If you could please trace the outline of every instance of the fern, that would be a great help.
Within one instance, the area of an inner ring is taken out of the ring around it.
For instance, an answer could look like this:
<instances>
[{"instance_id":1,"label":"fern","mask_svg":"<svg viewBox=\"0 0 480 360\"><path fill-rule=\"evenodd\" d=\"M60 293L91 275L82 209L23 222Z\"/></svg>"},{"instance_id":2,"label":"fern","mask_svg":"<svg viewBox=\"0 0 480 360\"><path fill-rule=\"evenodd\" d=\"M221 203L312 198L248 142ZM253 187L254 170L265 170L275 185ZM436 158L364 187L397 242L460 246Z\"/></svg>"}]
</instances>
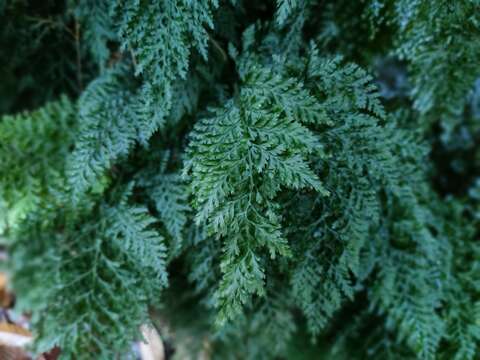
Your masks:
<instances>
[{"instance_id":1,"label":"fern","mask_svg":"<svg viewBox=\"0 0 480 360\"><path fill-rule=\"evenodd\" d=\"M300 121L309 122L314 115L302 110L303 105L312 101L308 96L291 89L292 85L263 71L245 75L245 87L241 90L238 99L228 101L224 109L213 109L215 117L202 121L196 126L188 152L193 154L187 166L192 178L192 191L196 195L197 223L206 221L210 232L229 239L225 245L225 259L221 267L225 275L218 292L221 311L220 320L239 312L240 306L246 302L249 294L263 295L263 269L255 249L266 246L272 258L279 254L284 256L289 255L288 245L281 234L280 217L274 199L281 187L296 189L309 188L326 195L328 194L305 161L308 154L320 151L320 145L315 137Z\"/></svg>"},{"instance_id":2,"label":"fern","mask_svg":"<svg viewBox=\"0 0 480 360\"><path fill-rule=\"evenodd\" d=\"M211 10L218 5L215 1L208 0L195 2L183 1L165 1L140 7L133 1L118 1L113 6L113 11L121 25L119 29L124 49L131 49L136 60L136 73L145 73L156 84L167 84L177 77L185 78L188 70L188 65L191 47L196 48L203 57L207 59L207 51L208 35L204 26L213 28ZM186 42L187 36L192 40L191 45Z\"/></svg>"},{"instance_id":3,"label":"fern","mask_svg":"<svg viewBox=\"0 0 480 360\"><path fill-rule=\"evenodd\" d=\"M281 0L277 1L277 15L276 13L278 23L280 24L284 24L286 20L293 11L298 7L301 1L295 0Z\"/></svg>"},{"instance_id":4,"label":"fern","mask_svg":"<svg viewBox=\"0 0 480 360\"><path fill-rule=\"evenodd\" d=\"M178 173L170 173L167 171L168 163L171 157L170 152L166 152L152 162L152 166L148 166L141 172L137 174L138 180L137 182L138 186L145 189L148 197L152 202L160 220L164 225L170 241L169 251L171 256L176 256L183 250L184 244L185 232L191 209L189 205L188 192L187 186Z\"/></svg>"},{"instance_id":5,"label":"fern","mask_svg":"<svg viewBox=\"0 0 480 360\"><path fill-rule=\"evenodd\" d=\"M138 226L139 217L144 213L134 210L126 211L119 209L103 207L107 214L90 213L90 220L84 219L82 234L76 233L75 224L64 216L69 212L42 211L28 217L17 237L17 246L31 242L27 234L38 233L34 243L15 254L14 260L16 264L31 264L18 270L18 290L23 289L25 306L36 311L35 325L37 329L37 351L47 351L56 345L62 348L62 357L67 359L79 357L90 358L95 354L96 358L108 359L128 350L131 339L139 336L138 327L148 319L148 299L153 299L159 286L165 285L166 274L162 259L165 255L163 245L152 231L144 228L152 222L145 220ZM42 270L37 269L36 275L43 284L42 292L38 294L31 290L30 283L22 281L22 276L37 265L28 261L32 256L42 261ZM44 226L45 219L52 219L51 223L64 228L61 232L50 225ZM125 224L137 224L138 232L124 229ZM95 216L110 220L107 222L95 220ZM147 255L139 262L139 255Z\"/></svg>"},{"instance_id":6,"label":"fern","mask_svg":"<svg viewBox=\"0 0 480 360\"><path fill-rule=\"evenodd\" d=\"M474 359L478 352L480 329L478 319L478 298L479 288L475 279L478 271L478 247L476 242L468 242L474 235L477 223L469 223L462 219L462 213L467 209L468 213L478 210L478 199L473 196L472 201L466 206L450 198L448 210L450 217L446 227L446 232L457 240L453 244L452 256L456 259L453 263L455 276L455 281L451 281L448 296L448 306L445 307L446 329L451 347L444 352L453 359Z\"/></svg>"},{"instance_id":7,"label":"fern","mask_svg":"<svg viewBox=\"0 0 480 360\"><path fill-rule=\"evenodd\" d=\"M175 348L174 358L251 359L457 359L476 360L480 347L479 233L480 129L478 125L478 1L373 0L356 2L283 0L262 2L201 0L105 0L36 3L13 1L0 3L0 43L5 51L0 95L0 247L7 246L7 269L18 300L13 311L30 313L37 354L58 347L63 359L119 359L134 357L135 342L141 341L140 326L154 322L167 348Z\"/></svg>"},{"instance_id":8,"label":"fern","mask_svg":"<svg viewBox=\"0 0 480 360\"><path fill-rule=\"evenodd\" d=\"M111 220L112 224L108 230L108 234L109 238L118 243L126 253L131 254L135 262L146 269L155 270L155 277L160 284L164 286L167 284L165 258L166 248L163 243L163 238L154 231L147 228L156 221L148 215L147 209L137 208L130 208L122 204L121 206L115 207L110 210L107 215Z\"/></svg>"},{"instance_id":9,"label":"fern","mask_svg":"<svg viewBox=\"0 0 480 360\"><path fill-rule=\"evenodd\" d=\"M61 175L64 170L64 159L68 152L68 147L73 140L73 129L76 125L75 105L65 97L62 97L59 101L48 104L44 107L31 113L25 113L3 117L0 123L0 155L2 159L0 166L0 183L4 199L8 207L14 208L11 216L20 218L36 208L43 197L52 192L58 184L63 182Z\"/></svg>"},{"instance_id":10,"label":"fern","mask_svg":"<svg viewBox=\"0 0 480 360\"><path fill-rule=\"evenodd\" d=\"M109 5L107 1L80 1L75 9L75 17L80 25L77 25L77 31L81 33L84 40L88 47L89 52L94 59L96 64L102 72L105 70L112 55L107 43L117 41L117 38L112 19L109 15Z\"/></svg>"},{"instance_id":11,"label":"fern","mask_svg":"<svg viewBox=\"0 0 480 360\"><path fill-rule=\"evenodd\" d=\"M12 256L10 264L14 274L16 290L24 295L18 305L20 309L34 310L36 314L34 321L37 331L37 352L46 351L55 346L61 346L63 358L77 358L81 353L94 354L100 358L111 358L129 348L132 339L139 336L137 328L148 320L148 304L167 283L166 266L166 248L161 237L152 228L153 220L144 209L128 205L124 195L120 195L121 201L113 204L93 198L83 199L73 207L66 192L65 165L71 142L76 118L73 105L64 97L59 102L48 104L36 112L2 118L3 135L7 140L2 150L10 154L4 158L18 161L16 168L11 168L11 175L17 177L19 187L14 191L1 185L5 192L10 218L16 214L14 226L7 229L16 240L11 246ZM18 215L10 202L22 200L16 196L28 196L32 182L36 184L35 199L32 206L20 208ZM2 184L8 185L9 179L2 176ZM32 282L39 283L42 287L32 287ZM30 171L26 171L17 165L27 166ZM38 141L51 138L52 142ZM130 330L124 331L123 326L128 326ZM79 223L82 231L77 232Z\"/></svg>"},{"instance_id":12,"label":"fern","mask_svg":"<svg viewBox=\"0 0 480 360\"><path fill-rule=\"evenodd\" d=\"M171 106L173 82L180 78L186 79L188 73L190 56L193 48L197 50L203 58L207 59L208 32L207 28L213 29L212 10L219 5L216 0L187 1L162 1L154 3L145 2L139 7L136 1L129 1L121 0L112 3L112 12L117 24L123 50L132 52L136 75L142 74L146 80L142 90L143 94L141 98L144 103L144 109L149 112L149 116L154 118L157 124L161 124Z\"/></svg>"},{"instance_id":13,"label":"fern","mask_svg":"<svg viewBox=\"0 0 480 360\"><path fill-rule=\"evenodd\" d=\"M376 14L380 14L378 9L386 8L385 20L395 22L397 29L397 38L398 44L395 51L401 59L405 59L408 63L412 82L412 96L414 100L414 106L425 118L430 123L440 117L447 134L458 124L466 104L467 94L473 86L475 80L480 74L474 64L480 53L480 48L474 40L479 34L478 3L469 1L462 1L453 3L446 1L433 2L419 0L413 1L385 2L379 7L375 0L371 6L377 8Z\"/></svg>"},{"instance_id":14,"label":"fern","mask_svg":"<svg viewBox=\"0 0 480 360\"><path fill-rule=\"evenodd\" d=\"M84 193L96 183L114 164L119 158L127 156L136 143L146 141L156 129L154 124L137 109L136 101L138 94L133 90L123 88L122 84L128 87L128 79L122 78L122 69L107 72L93 83L86 90L79 101L79 116L81 124L74 151L69 162L70 182L75 198Z\"/></svg>"}]
</instances>

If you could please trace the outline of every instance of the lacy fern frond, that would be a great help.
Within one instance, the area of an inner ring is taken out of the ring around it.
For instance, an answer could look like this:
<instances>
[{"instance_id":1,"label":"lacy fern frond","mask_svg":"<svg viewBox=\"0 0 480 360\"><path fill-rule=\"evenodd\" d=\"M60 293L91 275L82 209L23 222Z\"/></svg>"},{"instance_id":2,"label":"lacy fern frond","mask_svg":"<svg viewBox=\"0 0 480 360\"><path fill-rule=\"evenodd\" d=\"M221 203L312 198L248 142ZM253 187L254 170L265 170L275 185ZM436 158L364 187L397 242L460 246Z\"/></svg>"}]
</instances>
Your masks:
<instances>
[{"instance_id":1,"label":"lacy fern frond","mask_svg":"<svg viewBox=\"0 0 480 360\"><path fill-rule=\"evenodd\" d=\"M148 304L158 295L158 291L167 284L165 264L166 249L161 238L152 227L154 221L143 209L134 207L122 202L115 205L86 203L76 206L75 214L71 214L72 208L65 207L58 213L53 203L46 209L31 213L24 221L19 231L15 233L16 240L13 263L20 268L16 273L15 282L18 290L23 292L22 307L35 310L36 314L34 320L37 331L37 351L46 351L57 345L62 348L62 357L69 359L77 358L80 353L83 358L109 359L128 352L132 339L139 338L139 326L148 320ZM35 277L43 283L42 292L38 293L31 286L31 275L27 273L36 265L36 261L30 262L31 257L43 263L42 270L37 269ZM76 228L80 221L83 229L78 233ZM32 243L32 234L38 235ZM60 325L63 331L57 331Z\"/></svg>"},{"instance_id":2,"label":"lacy fern frond","mask_svg":"<svg viewBox=\"0 0 480 360\"><path fill-rule=\"evenodd\" d=\"M59 101L50 103L35 111L1 117L0 123L0 156L2 160L0 164L0 183L2 190L2 194L8 206L16 208L13 213L20 217L33 210L41 199L52 191L62 181L61 176L64 170L64 159L68 154L68 148L74 139L74 131L77 122L75 105L66 97L62 97Z\"/></svg>"},{"instance_id":3,"label":"lacy fern frond","mask_svg":"<svg viewBox=\"0 0 480 360\"><path fill-rule=\"evenodd\" d=\"M399 58L407 61L411 76L412 86L411 93L414 100L414 108L422 114L428 125L440 118L448 138L453 129L459 122L465 107L468 93L473 88L474 82L480 75L480 71L475 65L475 61L480 55L480 47L476 39L480 34L480 5L475 1L459 1L455 2L445 1L432 2L421 0L407 1L387 1L383 2L373 1L369 10L375 13L374 17L382 21L395 24L397 34L396 38L397 44L395 51Z\"/></svg>"},{"instance_id":4,"label":"lacy fern frond","mask_svg":"<svg viewBox=\"0 0 480 360\"><path fill-rule=\"evenodd\" d=\"M124 51L128 51L132 53L136 74L142 74L146 81L144 89L145 97L151 98L153 103L145 102L146 108L157 107L156 102L161 102L164 109L158 111L163 112L171 106L172 91L173 81L187 77L192 49L196 49L205 60L208 54L207 48L209 36L206 29L213 29L212 11L218 6L218 2L214 0L186 1L161 1L153 3L142 2L140 7L137 1L120 0L113 3L112 11L119 27L119 33ZM154 109L155 117L161 117L156 112Z\"/></svg>"},{"instance_id":5,"label":"lacy fern frond","mask_svg":"<svg viewBox=\"0 0 480 360\"><path fill-rule=\"evenodd\" d=\"M75 149L69 162L69 179L74 197L78 197L92 187L98 179L108 171L119 158L127 156L136 144L148 140L158 126L149 118L138 107L139 95L124 76L124 69L120 68L108 72L92 83L79 100L79 118L80 126L78 138L75 144Z\"/></svg>"},{"instance_id":6,"label":"lacy fern frond","mask_svg":"<svg viewBox=\"0 0 480 360\"><path fill-rule=\"evenodd\" d=\"M277 3L277 12L276 14L277 20L280 25L284 24L287 19L292 12L297 8L302 1L303 0L278 0Z\"/></svg>"},{"instance_id":7,"label":"lacy fern frond","mask_svg":"<svg viewBox=\"0 0 480 360\"><path fill-rule=\"evenodd\" d=\"M130 207L124 203L108 210L106 216L112 223L108 230L107 234L111 240L117 242L120 247L124 250L126 254L130 254L133 258L134 262L143 267L148 271L153 270L155 275L154 279L162 286L167 286L166 265L166 248L164 244L164 239L154 230L149 230L153 223L155 223L155 219L149 215L146 209L137 207Z\"/></svg>"},{"instance_id":8,"label":"lacy fern frond","mask_svg":"<svg viewBox=\"0 0 480 360\"><path fill-rule=\"evenodd\" d=\"M211 233L226 239L225 248L225 259L222 265L224 276L218 292L222 318L228 318L239 312L240 306L246 302L250 294L263 295L263 271L257 248L266 247L272 256L289 254L288 246L281 233L280 215L274 199L282 187L294 189L312 189L324 195L328 194L306 161L310 153L321 153L320 144L312 132L302 125L302 119L313 120L301 110L302 103L293 101L300 96L297 90L290 90L292 84L270 75L271 82L257 81L266 74L254 69L245 78L245 85L237 98L229 100L223 109L212 109L214 117L203 120L196 125L188 151L191 155L187 163L187 169L190 173L192 190L195 195L196 222L206 222ZM312 100L304 95L303 102Z\"/></svg>"},{"instance_id":9,"label":"lacy fern frond","mask_svg":"<svg viewBox=\"0 0 480 360\"><path fill-rule=\"evenodd\" d=\"M163 224L166 230L167 239L169 240L169 249L170 257L174 257L178 255L184 247L184 241L187 224L191 210L189 204L189 194L187 185L179 173L167 171L167 166L171 156L170 152L166 151L160 158L153 162L153 166L144 168L144 171L137 174L137 185L146 190L147 195L153 204L159 219Z\"/></svg>"},{"instance_id":10,"label":"lacy fern frond","mask_svg":"<svg viewBox=\"0 0 480 360\"><path fill-rule=\"evenodd\" d=\"M111 52L109 48L109 42L112 43L118 41L117 36L112 19L110 15L110 6L108 1L104 0L88 0L79 2L75 10L75 15L79 24L77 27L78 36L80 36L80 31L88 47L89 52L93 58L96 64L102 72L105 71L111 56Z\"/></svg>"}]
</instances>

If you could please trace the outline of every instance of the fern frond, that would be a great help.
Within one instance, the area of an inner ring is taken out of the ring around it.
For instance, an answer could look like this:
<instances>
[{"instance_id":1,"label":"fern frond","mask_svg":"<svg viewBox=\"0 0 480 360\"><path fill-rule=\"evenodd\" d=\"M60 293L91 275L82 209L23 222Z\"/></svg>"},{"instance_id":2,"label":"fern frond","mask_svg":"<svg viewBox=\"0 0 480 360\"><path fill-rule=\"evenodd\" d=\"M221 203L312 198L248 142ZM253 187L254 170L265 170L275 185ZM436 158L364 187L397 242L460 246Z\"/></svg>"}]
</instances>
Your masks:
<instances>
[{"instance_id":1,"label":"fern frond","mask_svg":"<svg viewBox=\"0 0 480 360\"><path fill-rule=\"evenodd\" d=\"M177 78L186 78L191 50L195 48L206 60L208 39L207 28L213 29L212 11L219 3L215 0L185 1L161 1L149 4L145 3L139 4L135 1L119 0L114 3L112 10L119 26L119 31L124 50L132 51L136 64L136 74L144 74L145 79L155 86L170 88L171 82ZM164 91L168 94L170 90Z\"/></svg>"},{"instance_id":2,"label":"fern frond","mask_svg":"<svg viewBox=\"0 0 480 360\"><path fill-rule=\"evenodd\" d=\"M118 205L84 203L76 205L75 209L67 207L59 208L57 204L52 203L29 215L15 234L17 241L12 249L13 267L19 267L15 274L16 289L23 294L21 308L35 310L34 322L37 332L36 351L43 352L57 346L62 348L62 357L69 359L81 357L87 359L107 359L130 353L130 343L140 337L139 326L148 322L148 305L157 298L160 289L166 285L167 279L165 265L166 249L161 238L151 227L153 220L144 209L132 207L121 201ZM42 283L42 291L38 294L32 286L33 279ZM31 270L37 266L37 260L43 263L32 276ZM59 325L63 330L58 333Z\"/></svg>"},{"instance_id":3,"label":"fern frond","mask_svg":"<svg viewBox=\"0 0 480 360\"><path fill-rule=\"evenodd\" d=\"M108 46L109 42L113 42L118 41L114 24L110 15L110 6L107 0L87 0L78 3L75 9L75 16L79 23L77 31L81 31L82 37L86 44L91 55L94 59L101 72L106 71L107 63L111 56L111 52Z\"/></svg>"},{"instance_id":4,"label":"fern frond","mask_svg":"<svg viewBox=\"0 0 480 360\"><path fill-rule=\"evenodd\" d=\"M107 231L107 234L111 240L116 242L119 247L124 249L127 256L132 256L134 262L148 270L153 270L155 274L155 278L160 287L167 285L166 259L166 254L167 250L164 244L164 239L154 230L150 229L155 220L148 213L146 209L142 208L129 207L124 204L107 209L106 217L111 223Z\"/></svg>"},{"instance_id":5,"label":"fern frond","mask_svg":"<svg viewBox=\"0 0 480 360\"><path fill-rule=\"evenodd\" d=\"M282 86L277 79L257 87L255 81L263 74L246 76L246 87L242 89L238 99L228 101L224 109L213 110L214 118L205 119L196 125L189 148L190 158L187 163L187 170L191 172L191 186L195 197L196 219L198 223L206 222L210 232L225 239L225 260L222 266L224 277L220 286L219 294L222 319L238 312L252 293L262 294L263 270L256 252L258 247L266 247L272 256L289 254L287 243L282 236L277 204L273 200L279 190L283 187L294 189L311 188L324 195L328 194L305 160L311 152L320 153L320 145L314 135L301 124L302 115L293 99L299 93L294 89L290 98L291 83ZM275 99L275 94L281 95ZM279 102L280 106L271 100Z\"/></svg>"},{"instance_id":6,"label":"fern frond","mask_svg":"<svg viewBox=\"0 0 480 360\"><path fill-rule=\"evenodd\" d=\"M85 90L79 102L79 120L80 126L78 138L75 144L75 148L69 160L69 181L72 188L73 197L77 198L93 186L114 164L119 158L127 156L135 144L146 141L159 126L139 108L139 94L131 86L125 78L124 69L118 68L107 72L102 76L90 84L89 88Z\"/></svg>"},{"instance_id":7,"label":"fern frond","mask_svg":"<svg viewBox=\"0 0 480 360\"><path fill-rule=\"evenodd\" d=\"M74 137L74 131L77 122L75 105L66 97L62 97L59 101L49 103L37 110L16 115L3 116L0 120L0 156L2 160L0 164L0 186L8 206L17 208L13 212L20 216L34 209L43 196L52 192L54 188L63 182L61 175L64 170L65 160Z\"/></svg>"},{"instance_id":8,"label":"fern frond","mask_svg":"<svg viewBox=\"0 0 480 360\"><path fill-rule=\"evenodd\" d=\"M291 13L298 8L302 0L277 0L277 6L276 19L279 24L282 25L284 24Z\"/></svg>"},{"instance_id":9,"label":"fern frond","mask_svg":"<svg viewBox=\"0 0 480 360\"><path fill-rule=\"evenodd\" d=\"M480 75L478 69L474 64L480 53L480 47L475 40L480 33L479 3L464 0L453 3L448 1L433 2L421 0L408 1L388 1L383 4L387 9L384 16L386 21L395 24L397 45L395 51L400 58L406 60L408 64L412 86L411 94L414 101L414 108L419 111L426 126L428 126L440 119L448 137L455 126L460 122L466 103L468 93L473 88L474 82Z\"/></svg>"}]
</instances>

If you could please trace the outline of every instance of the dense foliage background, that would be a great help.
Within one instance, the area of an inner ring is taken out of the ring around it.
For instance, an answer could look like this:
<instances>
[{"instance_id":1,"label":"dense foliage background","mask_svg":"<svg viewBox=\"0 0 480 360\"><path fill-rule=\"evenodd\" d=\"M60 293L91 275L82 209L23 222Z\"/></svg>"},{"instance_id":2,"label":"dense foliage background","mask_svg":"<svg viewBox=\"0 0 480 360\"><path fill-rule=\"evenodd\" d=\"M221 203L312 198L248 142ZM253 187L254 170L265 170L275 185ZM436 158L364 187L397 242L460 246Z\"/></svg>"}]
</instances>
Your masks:
<instances>
[{"instance_id":1,"label":"dense foliage background","mask_svg":"<svg viewBox=\"0 0 480 360\"><path fill-rule=\"evenodd\" d=\"M8 266L21 310L31 312L37 353L59 346L62 359L126 359L142 324L153 322L173 350L173 358L264 359L480 359L480 0L279 0L275 1L219 0L48 0L44 1L0 0L0 230L9 252Z\"/></svg>"}]
</instances>

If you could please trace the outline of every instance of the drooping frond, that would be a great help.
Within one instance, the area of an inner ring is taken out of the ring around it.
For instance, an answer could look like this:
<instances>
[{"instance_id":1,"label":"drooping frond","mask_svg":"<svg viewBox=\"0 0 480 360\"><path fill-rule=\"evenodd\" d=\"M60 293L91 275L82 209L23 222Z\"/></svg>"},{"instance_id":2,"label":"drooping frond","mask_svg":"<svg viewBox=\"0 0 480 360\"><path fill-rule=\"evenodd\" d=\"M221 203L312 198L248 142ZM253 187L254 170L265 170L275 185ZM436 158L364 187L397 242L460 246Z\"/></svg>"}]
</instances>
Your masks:
<instances>
[{"instance_id":1,"label":"drooping frond","mask_svg":"<svg viewBox=\"0 0 480 360\"><path fill-rule=\"evenodd\" d=\"M156 278L160 285L165 286L167 282L165 258L166 252L166 248L163 242L163 238L154 230L148 229L156 221L148 213L146 209L135 207L128 207L125 203L107 210L107 216L113 224L108 229L107 234L111 240L116 242L125 252L133 257L134 262L147 270L153 270ZM151 281L156 281L152 278Z\"/></svg>"},{"instance_id":2,"label":"drooping frond","mask_svg":"<svg viewBox=\"0 0 480 360\"><path fill-rule=\"evenodd\" d=\"M18 290L24 295L21 306L36 311L34 321L37 331L37 351L46 351L58 345L62 350L62 357L69 359L80 357L106 359L129 353L130 342L139 337L139 326L148 320L148 304L158 296L158 292L167 282L165 265L166 249L161 238L152 227L153 220L143 209L130 206L123 202L115 205L103 204L94 207L90 204L77 205L73 214L71 208L64 208L57 213L54 206L30 214L15 235L17 240L13 252L13 264L17 269L15 281ZM43 284L40 294L31 285L31 271L36 268L38 260L44 265L35 271L34 277ZM76 226L80 222L83 228L78 232Z\"/></svg>"},{"instance_id":3,"label":"drooping frond","mask_svg":"<svg viewBox=\"0 0 480 360\"><path fill-rule=\"evenodd\" d=\"M266 74L261 70L252 69L252 73L245 76L245 85L237 98L228 101L223 109L214 109L212 118L205 119L196 125L189 148L190 157L187 166L192 182L192 191L195 196L196 219L198 223L206 222L211 233L225 239L225 259L222 265L224 276L219 291L220 306L224 319L239 312L240 306L248 300L251 293L263 295L263 270L257 249L265 247L272 256L289 254L288 246L281 233L280 215L274 199L281 188L302 189L311 189L323 194L327 194L317 177L310 169L307 160L309 154L321 152L320 144L312 132L302 125L302 121L311 122L313 115L301 110L304 103L313 101L307 95L292 89L291 82L282 82L281 78ZM262 77L271 77L269 82L258 81Z\"/></svg>"},{"instance_id":4,"label":"drooping frond","mask_svg":"<svg viewBox=\"0 0 480 360\"><path fill-rule=\"evenodd\" d=\"M131 53L134 61L136 74L142 74L145 82L142 90L143 94L141 98L145 109L153 117L155 122L160 122L171 105L174 81L187 78L190 58L193 49L197 50L203 58L207 60L209 35L206 29L213 29L212 11L218 6L217 0L208 0L190 1L186 0L174 1L160 1L152 3L143 3L140 7L137 1L121 0L113 2L112 9L118 28L123 50Z\"/></svg>"},{"instance_id":5,"label":"drooping frond","mask_svg":"<svg viewBox=\"0 0 480 360\"><path fill-rule=\"evenodd\" d=\"M276 14L278 23L281 25L285 23L286 20L293 11L298 7L301 0L278 0L277 3L277 12Z\"/></svg>"},{"instance_id":6,"label":"drooping frond","mask_svg":"<svg viewBox=\"0 0 480 360\"><path fill-rule=\"evenodd\" d=\"M119 158L127 156L137 142L145 142L159 126L138 108L139 95L124 77L124 70L120 68L108 72L92 83L79 100L79 118L80 128L74 151L69 162L69 180L75 198L85 192L95 184L101 176L105 174L115 163Z\"/></svg>"},{"instance_id":7,"label":"drooping frond","mask_svg":"<svg viewBox=\"0 0 480 360\"><path fill-rule=\"evenodd\" d=\"M16 209L11 213L21 216L34 209L36 205L44 196L52 191L62 181L61 176L64 170L64 160L68 153L68 148L72 143L77 120L76 121L75 106L66 97L62 97L59 101L50 103L35 111L1 117L0 123L0 156L2 160L0 164L0 186L8 206Z\"/></svg>"},{"instance_id":8,"label":"drooping frond","mask_svg":"<svg viewBox=\"0 0 480 360\"><path fill-rule=\"evenodd\" d=\"M424 120L429 124L440 119L448 137L455 126L459 123L466 104L467 96L480 74L475 62L480 54L480 47L476 39L480 34L480 5L474 1L438 1L434 2L421 0L391 1L380 2L375 0L370 5L375 18L395 26L397 46L395 52L400 58L406 60L408 65L412 84L411 94L414 101L414 108L424 115Z\"/></svg>"}]
</instances>

